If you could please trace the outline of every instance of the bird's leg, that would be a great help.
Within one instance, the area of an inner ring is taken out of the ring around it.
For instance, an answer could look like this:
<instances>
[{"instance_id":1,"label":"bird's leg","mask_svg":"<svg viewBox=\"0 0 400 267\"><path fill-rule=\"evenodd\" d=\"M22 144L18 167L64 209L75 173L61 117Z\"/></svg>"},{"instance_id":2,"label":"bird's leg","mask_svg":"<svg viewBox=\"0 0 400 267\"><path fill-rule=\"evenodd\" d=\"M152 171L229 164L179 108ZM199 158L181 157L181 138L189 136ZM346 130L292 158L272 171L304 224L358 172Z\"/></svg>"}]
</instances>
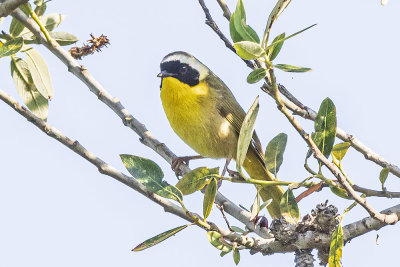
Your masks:
<instances>
[{"instance_id":1,"label":"bird's leg","mask_svg":"<svg viewBox=\"0 0 400 267\"><path fill-rule=\"evenodd\" d=\"M224 166L223 170L221 174L221 176L224 176L228 169L228 165L230 164L232 158L228 158L227 157L226 162Z\"/></svg>"},{"instance_id":2,"label":"bird's leg","mask_svg":"<svg viewBox=\"0 0 400 267\"><path fill-rule=\"evenodd\" d=\"M177 157L172 160L171 167L174 172L175 172L176 176L182 176L181 172L180 172L179 168L181 165L182 164L188 165L190 160L196 159L200 159L204 158L204 157L200 155L195 155L197 156L191 156Z\"/></svg>"}]
</instances>

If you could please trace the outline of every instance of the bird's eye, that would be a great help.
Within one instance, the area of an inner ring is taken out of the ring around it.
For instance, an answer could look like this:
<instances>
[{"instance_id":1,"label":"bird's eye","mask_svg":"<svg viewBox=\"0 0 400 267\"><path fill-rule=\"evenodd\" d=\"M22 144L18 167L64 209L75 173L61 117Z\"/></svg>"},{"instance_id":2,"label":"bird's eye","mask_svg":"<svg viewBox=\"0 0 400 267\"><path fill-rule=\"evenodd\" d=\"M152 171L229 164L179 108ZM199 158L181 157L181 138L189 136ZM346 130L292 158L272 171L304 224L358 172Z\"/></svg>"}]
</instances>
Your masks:
<instances>
[{"instance_id":1,"label":"bird's eye","mask_svg":"<svg viewBox=\"0 0 400 267\"><path fill-rule=\"evenodd\" d=\"M182 74L183 75L187 73L187 67L186 66L182 66L179 71L181 75Z\"/></svg>"}]
</instances>

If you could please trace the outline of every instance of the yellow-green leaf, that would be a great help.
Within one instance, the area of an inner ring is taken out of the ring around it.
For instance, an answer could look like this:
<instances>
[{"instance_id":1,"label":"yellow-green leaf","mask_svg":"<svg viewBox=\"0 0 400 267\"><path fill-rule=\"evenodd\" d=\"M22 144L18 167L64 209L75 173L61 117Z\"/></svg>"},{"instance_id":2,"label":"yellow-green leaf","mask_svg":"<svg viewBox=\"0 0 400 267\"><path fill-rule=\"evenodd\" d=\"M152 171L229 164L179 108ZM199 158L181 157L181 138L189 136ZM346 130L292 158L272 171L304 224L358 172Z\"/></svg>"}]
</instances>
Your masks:
<instances>
[{"instance_id":1,"label":"yellow-green leaf","mask_svg":"<svg viewBox=\"0 0 400 267\"><path fill-rule=\"evenodd\" d=\"M204 221L209 216L213 206L215 199L217 191L217 181L215 178L211 178L210 182L209 183L206 188L204 196L203 207L203 211Z\"/></svg>"},{"instance_id":2,"label":"yellow-green leaf","mask_svg":"<svg viewBox=\"0 0 400 267\"><path fill-rule=\"evenodd\" d=\"M285 64L277 64L273 66L281 70L288 72L296 72L298 73L311 71L312 70L311 68L301 67Z\"/></svg>"},{"instance_id":3,"label":"yellow-green leaf","mask_svg":"<svg viewBox=\"0 0 400 267\"><path fill-rule=\"evenodd\" d=\"M291 1L292 0L279 0L271 12L268 19L266 26L265 32L269 31L272 26L272 25L276 20L278 17L284 10Z\"/></svg>"},{"instance_id":4,"label":"yellow-green leaf","mask_svg":"<svg viewBox=\"0 0 400 267\"><path fill-rule=\"evenodd\" d=\"M250 221L255 221L259 213L260 209L260 195L258 190L257 189L257 193L252 206L251 209Z\"/></svg>"},{"instance_id":5,"label":"yellow-green leaf","mask_svg":"<svg viewBox=\"0 0 400 267\"><path fill-rule=\"evenodd\" d=\"M243 169L241 169L247 153L253 134L255 125L255 121L258 113L259 106L258 101L258 97L257 97L247 113L242 124L238 140L237 151L236 167L237 171L241 173Z\"/></svg>"},{"instance_id":6,"label":"yellow-green leaf","mask_svg":"<svg viewBox=\"0 0 400 267\"><path fill-rule=\"evenodd\" d=\"M22 37L17 37L19 38L12 39L6 42L1 46L0 47L0 58L3 57L10 56L17 53L18 52L22 49L24 43Z\"/></svg>"},{"instance_id":7,"label":"yellow-green leaf","mask_svg":"<svg viewBox=\"0 0 400 267\"><path fill-rule=\"evenodd\" d=\"M284 41L283 39L285 38L285 33L283 33L275 37L272 43L268 48L268 52L270 55L270 61L274 60L276 58L280 51L283 45ZM278 41L283 40L280 42Z\"/></svg>"},{"instance_id":8,"label":"yellow-green leaf","mask_svg":"<svg viewBox=\"0 0 400 267\"><path fill-rule=\"evenodd\" d=\"M37 50L32 48L25 51L27 56L27 61L30 72L31 72L34 83L39 92L47 99L51 99L53 95L53 89L50 77L50 74L47 65L45 61Z\"/></svg>"},{"instance_id":9,"label":"yellow-green leaf","mask_svg":"<svg viewBox=\"0 0 400 267\"><path fill-rule=\"evenodd\" d=\"M235 48L238 55L242 58L246 60L249 60L258 58L264 54L265 52L263 48L257 43L256 43L249 41L242 41L234 43L234 48Z\"/></svg>"},{"instance_id":10,"label":"yellow-green leaf","mask_svg":"<svg viewBox=\"0 0 400 267\"><path fill-rule=\"evenodd\" d=\"M330 190L336 195L342 198L347 199L352 199L348 194L346 190L345 189L334 186L330 186Z\"/></svg>"},{"instance_id":11,"label":"yellow-green leaf","mask_svg":"<svg viewBox=\"0 0 400 267\"><path fill-rule=\"evenodd\" d=\"M9 30L10 35L15 37L18 36L24 31L25 27L20 21L14 18L12 18L12 19ZM26 3L19 6L20 10L24 12L26 16L30 16L29 10L30 4L28 3Z\"/></svg>"},{"instance_id":12,"label":"yellow-green leaf","mask_svg":"<svg viewBox=\"0 0 400 267\"><path fill-rule=\"evenodd\" d=\"M236 265L238 265L238 264L240 261L240 254L239 250L235 247L233 250L233 258Z\"/></svg>"},{"instance_id":13,"label":"yellow-green leaf","mask_svg":"<svg viewBox=\"0 0 400 267\"><path fill-rule=\"evenodd\" d=\"M45 15L44 16L40 18L40 20L49 32L50 31L51 31L58 27L61 22L66 18L66 15L64 15L56 13L53 13Z\"/></svg>"},{"instance_id":14,"label":"yellow-green leaf","mask_svg":"<svg viewBox=\"0 0 400 267\"><path fill-rule=\"evenodd\" d=\"M330 245L329 258L328 263L329 261L329 267L341 267L340 260L341 262L342 255L342 251L344 243L343 240L343 230L341 225L342 221L340 219L340 221L332 236L331 242Z\"/></svg>"},{"instance_id":15,"label":"yellow-green leaf","mask_svg":"<svg viewBox=\"0 0 400 267\"><path fill-rule=\"evenodd\" d=\"M224 252L230 252L232 249L232 247L227 244L222 242L221 239L221 234L215 231L210 231L208 232L207 233L207 237L210 243L215 247L220 250Z\"/></svg>"},{"instance_id":16,"label":"yellow-green leaf","mask_svg":"<svg viewBox=\"0 0 400 267\"><path fill-rule=\"evenodd\" d=\"M46 120L48 115L48 100L41 95L36 88L34 84L26 62L22 58L14 57L11 62L11 74L13 78L18 93L22 100L31 112L41 119Z\"/></svg>"},{"instance_id":17,"label":"yellow-green leaf","mask_svg":"<svg viewBox=\"0 0 400 267\"><path fill-rule=\"evenodd\" d=\"M347 152L351 144L348 142L341 142L343 143L336 144L332 149L331 153L334 158L339 161L340 161L343 159Z\"/></svg>"},{"instance_id":18,"label":"yellow-green leaf","mask_svg":"<svg viewBox=\"0 0 400 267\"><path fill-rule=\"evenodd\" d=\"M211 169L204 167L199 167L184 175L175 186L181 191L183 195L188 195L193 193L201 189L206 185L207 181L207 179L209 179L219 174L219 168L215 168Z\"/></svg>"},{"instance_id":19,"label":"yellow-green leaf","mask_svg":"<svg viewBox=\"0 0 400 267\"><path fill-rule=\"evenodd\" d=\"M268 170L276 176L283 161L283 155L286 147L287 141L287 135L284 133L280 133L272 139L267 146L265 152L265 161L266 169Z\"/></svg>"},{"instance_id":20,"label":"yellow-green leaf","mask_svg":"<svg viewBox=\"0 0 400 267\"><path fill-rule=\"evenodd\" d=\"M180 226L164 232L145 241L140 244L133 249L132 251L141 251L148 248L153 246L163 241L179 232L189 226L191 224L187 225Z\"/></svg>"},{"instance_id":21,"label":"yellow-green leaf","mask_svg":"<svg viewBox=\"0 0 400 267\"><path fill-rule=\"evenodd\" d=\"M296 224L300 218L300 212L295 198L293 193L291 189L288 189L283 195L280 202L280 208L282 216L286 219L289 223Z\"/></svg>"},{"instance_id":22,"label":"yellow-green leaf","mask_svg":"<svg viewBox=\"0 0 400 267\"><path fill-rule=\"evenodd\" d=\"M383 168L380 173L379 178L380 181L382 185L382 190L384 190L384 184L387 178L390 171L390 169L388 168Z\"/></svg>"}]
</instances>

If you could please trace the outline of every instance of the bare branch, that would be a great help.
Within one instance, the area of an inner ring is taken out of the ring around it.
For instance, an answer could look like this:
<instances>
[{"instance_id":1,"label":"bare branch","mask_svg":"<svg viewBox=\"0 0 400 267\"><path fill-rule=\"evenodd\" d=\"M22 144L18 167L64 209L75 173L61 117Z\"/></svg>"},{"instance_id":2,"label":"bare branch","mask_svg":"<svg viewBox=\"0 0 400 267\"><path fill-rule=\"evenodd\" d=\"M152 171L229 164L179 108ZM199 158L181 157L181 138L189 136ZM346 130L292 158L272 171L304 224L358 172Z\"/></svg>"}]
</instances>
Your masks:
<instances>
[{"instance_id":1,"label":"bare branch","mask_svg":"<svg viewBox=\"0 0 400 267\"><path fill-rule=\"evenodd\" d=\"M231 13L225 1L226 0L217 0L218 3L223 11L223 16L228 20L230 20L231 16Z\"/></svg>"},{"instance_id":2,"label":"bare branch","mask_svg":"<svg viewBox=\"0 0 400 267\"><path fill-rule=\"evenodd\" d=\"M17 9L19 5L23 4L28 2L28 0L0 0L1 3L0 8L0 18L3 17L5 17L12 13L15 9Z\"/></svg>"}]
</instances>

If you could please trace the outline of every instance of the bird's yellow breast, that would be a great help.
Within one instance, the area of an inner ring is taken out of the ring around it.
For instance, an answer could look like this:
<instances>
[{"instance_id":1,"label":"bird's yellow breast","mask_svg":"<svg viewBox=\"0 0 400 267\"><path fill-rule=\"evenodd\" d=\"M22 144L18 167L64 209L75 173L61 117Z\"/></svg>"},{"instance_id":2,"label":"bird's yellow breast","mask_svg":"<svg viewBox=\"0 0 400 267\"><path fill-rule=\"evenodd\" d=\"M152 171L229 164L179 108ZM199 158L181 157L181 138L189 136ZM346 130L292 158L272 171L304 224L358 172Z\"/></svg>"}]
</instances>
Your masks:
<instances>
[{"instance_id":1,"label":"bird's yellow breast","mask_svg":"<svg viewBox=\"0 0 400 267\"><path fill-rule=\"evenodd\" d=\"M162 103L166 114L172 128L180 137L186 143L202 156L216 158L230 158L235 156L237 137L232 127L228 121L219 114L216 105L217 97L214 90L208 86L207 82L201 82L195 86L190 86L172 77L167 77L162 79L161 97Z\"/></svg>"}]
</instances>

